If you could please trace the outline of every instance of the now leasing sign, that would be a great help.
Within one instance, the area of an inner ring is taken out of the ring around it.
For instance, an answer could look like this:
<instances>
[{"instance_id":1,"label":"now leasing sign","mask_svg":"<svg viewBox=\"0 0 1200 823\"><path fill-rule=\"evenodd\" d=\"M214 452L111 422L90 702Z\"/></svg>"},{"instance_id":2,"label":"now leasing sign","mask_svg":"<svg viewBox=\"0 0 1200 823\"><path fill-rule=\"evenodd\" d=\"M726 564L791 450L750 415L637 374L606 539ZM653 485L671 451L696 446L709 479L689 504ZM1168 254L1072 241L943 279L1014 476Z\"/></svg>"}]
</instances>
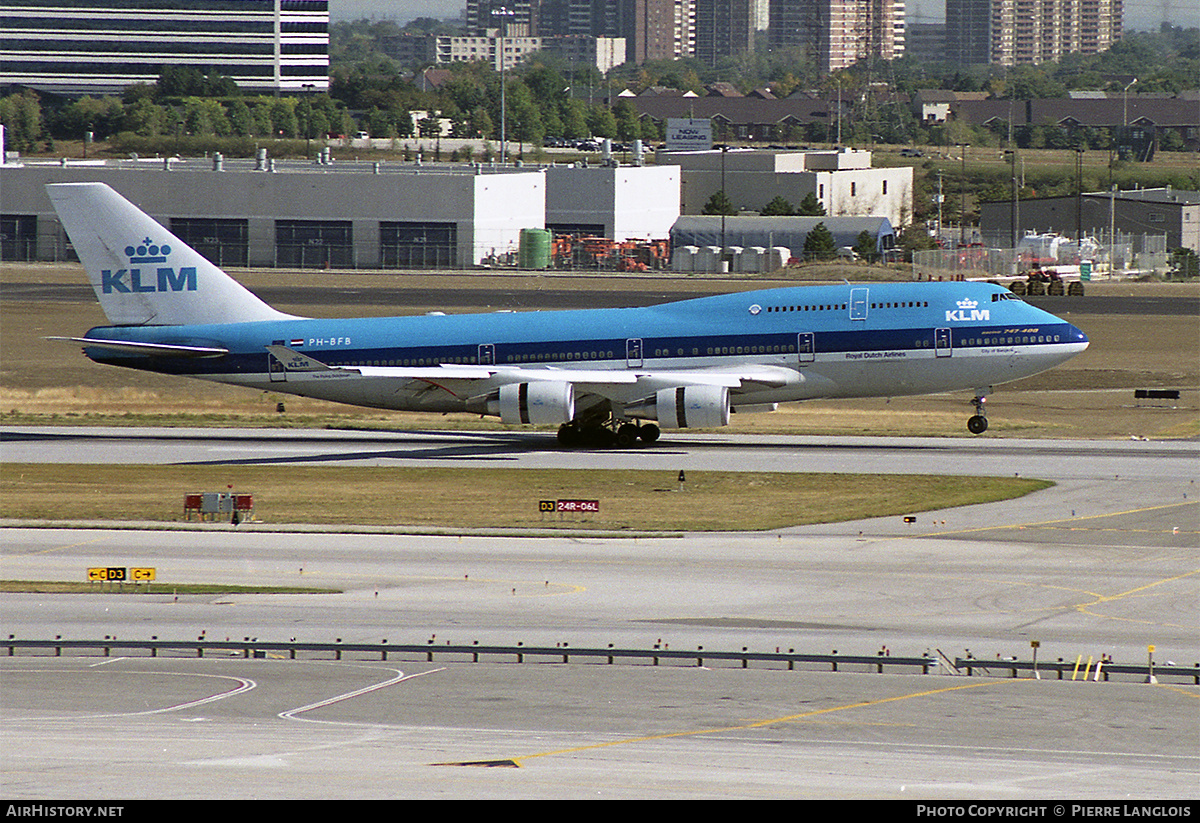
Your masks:
<instances>
[{"instance_id":1,"label":"now leasing sign","mask_svg":"<svg viewBox=\"0 0 1200 823\"><path fill-rule=\"evenodd\" d=\"M712 128L711 121L706 119L668 118L665 134L666 146L669 151L680 151L707 150L712 148Z\"/></svg>"}]
</instances>

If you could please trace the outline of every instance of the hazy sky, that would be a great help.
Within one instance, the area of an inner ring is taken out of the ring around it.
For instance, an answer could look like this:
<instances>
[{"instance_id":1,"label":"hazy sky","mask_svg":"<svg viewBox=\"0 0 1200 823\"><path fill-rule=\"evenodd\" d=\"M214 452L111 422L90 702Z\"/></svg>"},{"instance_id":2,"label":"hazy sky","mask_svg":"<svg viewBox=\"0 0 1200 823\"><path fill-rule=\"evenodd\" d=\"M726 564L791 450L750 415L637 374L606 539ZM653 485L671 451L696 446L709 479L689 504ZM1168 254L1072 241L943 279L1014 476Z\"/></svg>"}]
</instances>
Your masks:
<instances>
[{"instance_id":1,"label":"hazy sky","mask_svg":"<svg viewBox=\"0 0 1200 823\"><path fill-rule=\"evenodd\" d=\"M402 23L418 17L450 18L460 16L466 4L460 0L330 0L331 17L335 20L350 20L368 17L393 19ZM1155 30L1161 21L1167 20L1177 25L1188 27L1200 26L1200 4L1193 0L1124 0L1126 29ZM938 22L944 18L944 0L907 0L908 19L923 22Z\"/></svg>"}]
</instances>

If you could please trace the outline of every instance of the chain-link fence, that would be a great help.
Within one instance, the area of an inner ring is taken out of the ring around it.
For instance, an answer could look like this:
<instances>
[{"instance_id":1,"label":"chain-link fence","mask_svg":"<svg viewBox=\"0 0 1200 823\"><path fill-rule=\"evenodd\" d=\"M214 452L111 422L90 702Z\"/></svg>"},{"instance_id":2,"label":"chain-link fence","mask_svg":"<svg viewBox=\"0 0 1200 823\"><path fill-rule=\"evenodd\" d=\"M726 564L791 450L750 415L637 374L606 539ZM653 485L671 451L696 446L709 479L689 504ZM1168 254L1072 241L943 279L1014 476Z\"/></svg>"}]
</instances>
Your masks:
<instances>
[{"instance_id":1,"label":"chain-link fence","mask_svg":"<svg viewBox=\"0 0 1200 823\"><path fill-rule=\"evenodd\" d=\"M1137 276L1150 273L1164 274L1170 267L1165 235L1134 235L1118 233L1113 237L1089 238L1080 243L1071 240L1046 236L1028 237L1015 249L985 236L983 244L913 252L913 277L919 280L950 280L1025 277L1034 269L1053 270L1060 276L1081 278Z\"/></svg>"}]
</instances>

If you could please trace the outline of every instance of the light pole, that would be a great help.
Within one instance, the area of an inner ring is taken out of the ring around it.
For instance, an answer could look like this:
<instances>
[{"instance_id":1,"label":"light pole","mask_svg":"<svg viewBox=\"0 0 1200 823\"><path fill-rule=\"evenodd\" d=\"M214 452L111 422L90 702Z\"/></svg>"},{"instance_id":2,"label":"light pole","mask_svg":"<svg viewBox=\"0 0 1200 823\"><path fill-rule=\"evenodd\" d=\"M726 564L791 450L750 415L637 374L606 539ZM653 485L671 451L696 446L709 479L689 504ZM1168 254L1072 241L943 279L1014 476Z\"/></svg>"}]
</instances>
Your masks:
<instances>
[{"instance_id":1,"label":"light pole","mask_svg":"<svg viewBox=\"0 0 1200 823\"><path fill-rule=\"evenodd\" d=\"M1004 152L1009 157L1010 163L1011 185L1010 220L1011 240L1011 247L1015 250L1017 247L1017 198L1018 194L1017 185L1017 178L1015 169L1016 165L1016 153L1015 149L1009 149Z\"/></svg>"},{"instance_id":2,"label":"light pole","mask_svg":"<svg viewBox=\"0 0 1200 823\"><path fill-rule=\"evenodd\" d=\"M506 104L505 71L506 57L504 47L504 38L508 23L507 18L515 15L515 11L504 7L491 10L492 15L500 18L498 32L499 30L498 42L500 69L501 91L501 165L506 165L507 156L506 143Z\"/></svg>"},{"instance_id":3,"label":"light pole","mask_svg":"<svg viewBox=\"0 0 1200 823\"><path fill-rule=\"evenodd\" d=\"M1128 91L1130 87L1138 82L1137 78L1134 78L1131 82L1124 87L1123 96L1124 94L1123 111L1123 126L1128 127L1128 113L1127 109L1128 99Z\"/></svg>"},{"instance_id":4,"label":"light pole","mask_svg":"<svg viewBox=\"0 0 1200 823\"><path fill-rule=\"evenodd\" d=\"M966 245L965 240L966 199L965 186L966 179L965 170L965 165L966 151L970 144L959 143L955 145L960 149L961 158L960 187L960 247Z\"/></svg>"},{"instance_id":5,"label":"light pole","mask_svg":"<svg viewBox=\"0 0 1200 823\"><path fill-rule=\"evenodd\" d=\"M1077 146L1074 150L1076 154L1076 240L1077 246L1081 243L1082 235L1082 172L1085 149Z\"/></svg>"},{"instance_id":6,"label":"light pole","mask_svg":"<svg viewBox=\"0 0 1200 823\"><path fill-rule=\"evenodd\" d=\"M728 144L722 144L721 149L721 194L727 201L726 182L726 153L728 150ZM721 206L721 259L723 263L726 261L726 210L723 203Z\"/></svg>"}]
</instances>

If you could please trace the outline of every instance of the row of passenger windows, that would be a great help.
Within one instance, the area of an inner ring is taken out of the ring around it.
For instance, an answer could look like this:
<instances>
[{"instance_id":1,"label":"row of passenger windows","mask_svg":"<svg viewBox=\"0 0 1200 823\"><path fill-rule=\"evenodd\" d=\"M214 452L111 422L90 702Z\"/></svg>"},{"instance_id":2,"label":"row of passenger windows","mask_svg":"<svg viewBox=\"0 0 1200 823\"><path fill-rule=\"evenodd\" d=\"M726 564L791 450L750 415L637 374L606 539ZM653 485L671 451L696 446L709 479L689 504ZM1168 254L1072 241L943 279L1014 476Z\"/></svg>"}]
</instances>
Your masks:
<instances>
[{"instance_id":1,"label":"row of passenger windows","mask_svg":"<svg viewBox=\"0 0 1200 823\"><path fill-rule=\"evenodd\" d=\"M847 303L835 304L768 307L767 312L785 312L845 310L849 307ZM876 309L912 308L921 307L928 307L928 301L911 301L901 302L885 302L871 303L869 308Z\"/></svg>"},{"instance_id":2,"label":"row of passenger windows","mask_svg":"<svg viewBox=\"0 0 1200 823\"><path fill-rule=\"evenodd\" d=\"M1047 343L1054 343L1061 342L1060 335L1015 335L1011 336L991 336L979 338L969 338L963 340L957 344L964 347Z\"/></svg>"},{"instance_id":3,"label":"row of passenger windows","mask_svg":"<svg viewBox=\"0 0 1200 823\"><path fill-rule=\"evenodd\" d=\"M848 304L831 304L833 305L793 306L786 306L768 307L767 312L812 311L845 310Z\"/></svg>"}]
</instances>

